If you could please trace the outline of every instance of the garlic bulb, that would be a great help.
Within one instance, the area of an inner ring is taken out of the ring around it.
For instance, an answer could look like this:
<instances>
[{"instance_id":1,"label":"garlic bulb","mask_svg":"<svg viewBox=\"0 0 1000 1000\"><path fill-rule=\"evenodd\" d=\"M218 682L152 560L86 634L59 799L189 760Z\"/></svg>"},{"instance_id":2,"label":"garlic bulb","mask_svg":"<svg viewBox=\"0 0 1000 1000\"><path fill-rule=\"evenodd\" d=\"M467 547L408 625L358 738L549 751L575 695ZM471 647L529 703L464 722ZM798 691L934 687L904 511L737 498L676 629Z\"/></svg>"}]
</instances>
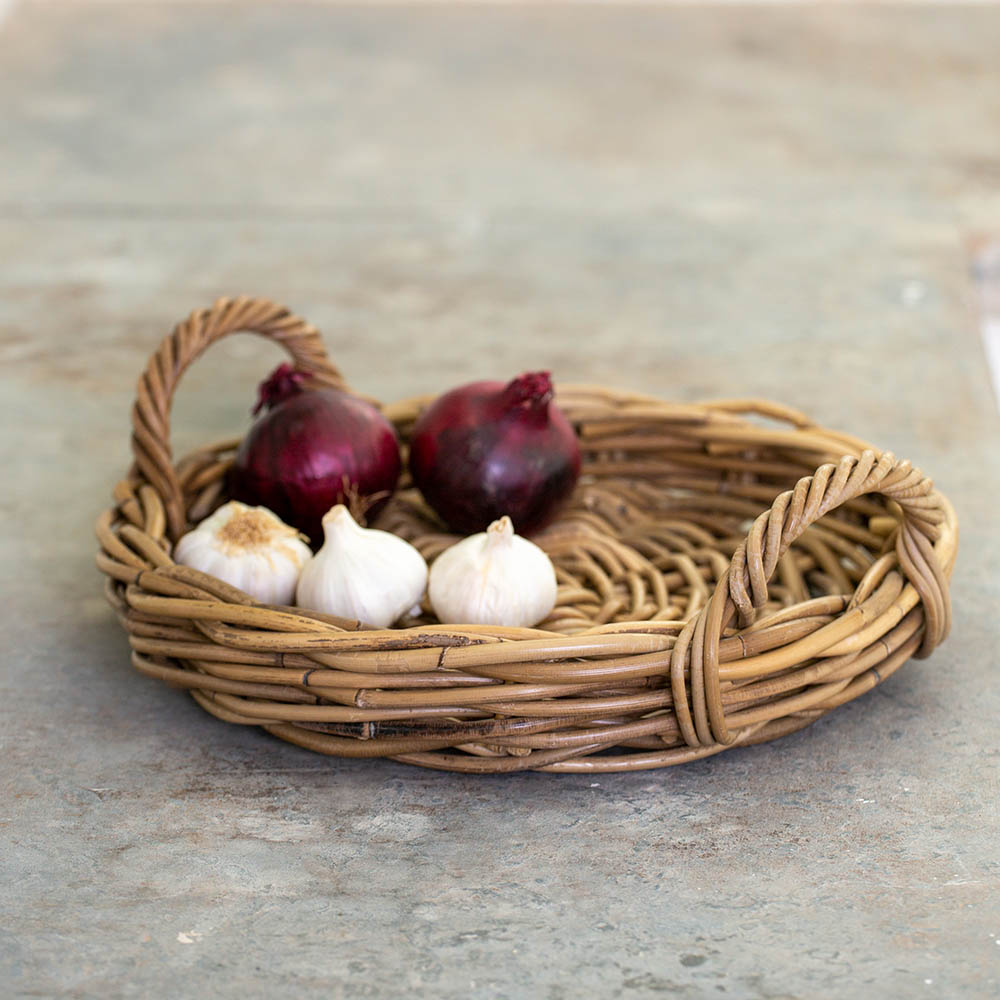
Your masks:
<instances>
[{"instance_id":1,"label":"garlic bulb","mask_svg":"<svg viewBox=\"0 0 1000 1000\"><path fill-rule=\"evenodd\" d=\"M174 552L174 561L212 575L242 590L262 603L287 605L292 601L300 572L311 556L310 550L296 530L283 522L266 507L251 507L237 501L230 501L177 541Z\"/></svg>"},{"instance_id":2,"label":"garlic bulb","mask_svg":"<svg viewBox=\"0 0 1000 1000\"><path fill-rule=\"evenodd\" d=\"M345 505L336 505L323 518L325 540L323 546L306 565L299 580L296 597L297 605L346 618L356 619L378 628L385 628L419 602L427 584L427 565L420 553L406 541L386 531L364 528L357 524Z\"/></svg>"},{"instance_id":3,"label":"garlic bulb","mask_svg":"<svg viewBox=\"0 0 1000 1000\"><path fill-rule=\"evenodd\" d=\"M545 618L555 606L557 586L554 568L546 553L531 542L515 534L510 517L504 516L490 525L487 531L467 537L442 553L432 565L429 576L429 599L440 622L514 626L532 626Z\"/></svg>"}]
</instances>

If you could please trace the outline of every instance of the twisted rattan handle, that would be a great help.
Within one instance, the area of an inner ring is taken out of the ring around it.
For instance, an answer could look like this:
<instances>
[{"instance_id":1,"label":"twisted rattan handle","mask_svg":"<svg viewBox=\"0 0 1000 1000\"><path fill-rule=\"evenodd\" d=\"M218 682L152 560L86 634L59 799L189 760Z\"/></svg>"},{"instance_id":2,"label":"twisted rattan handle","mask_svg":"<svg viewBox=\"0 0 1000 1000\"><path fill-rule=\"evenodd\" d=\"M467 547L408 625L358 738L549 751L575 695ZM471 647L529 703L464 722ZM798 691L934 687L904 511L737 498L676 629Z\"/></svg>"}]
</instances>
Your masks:
<instances>
[{"instance_id":1,"label":"twisted rattan handle","mask_svg":"<svg viewBox=\"0 0 1000 1000\"><path fill-rule=\"evenodd\" d=\"M844 503L865 494L878 493L897 503L902 516L895 537L895 552L902 572L920 596L925 620L924 636L918 655L926 656L947 636L952 621L947 574L933 546L948 515L942 497L934 491L933 483L911 464L887 452L878 456L868 449L857 456L846 456L837 464L827 464L775 499L770 509L759 516L732 558L729 573L721 579L707 606L683 630L672 653L671 682L678 720L688 744L729 743L732 739L723 710L719 673L719 645L723 631L737 619L741 628L750 624L768 599L768 584L783 555L809 525ZM684 667L688 666L692 704L689 709Z\"/></svg>"},{"instance_id":2,"label":"twisted rattan handle","mask_svg":"<svg viewBox=\"0 0 1000 1000\"><path fill-rule=\"evenodd\" d=\"M269 338L284 347L292 357L298 370L309 373L319 384L347 388L341 375L328 359L321 339L316 329L284 307L265 299L239 297L218 299L210 308L195 311L177 325L153 355L138 382L136 399L132 412L132 448L137 470L157 491L164 504L169 534L175 541L183 531L185 522L182 491L173 462L169 437L171 403L181 376L209 346L228 334L240 331L251 332Z\"/></svg>"}]
</instances>

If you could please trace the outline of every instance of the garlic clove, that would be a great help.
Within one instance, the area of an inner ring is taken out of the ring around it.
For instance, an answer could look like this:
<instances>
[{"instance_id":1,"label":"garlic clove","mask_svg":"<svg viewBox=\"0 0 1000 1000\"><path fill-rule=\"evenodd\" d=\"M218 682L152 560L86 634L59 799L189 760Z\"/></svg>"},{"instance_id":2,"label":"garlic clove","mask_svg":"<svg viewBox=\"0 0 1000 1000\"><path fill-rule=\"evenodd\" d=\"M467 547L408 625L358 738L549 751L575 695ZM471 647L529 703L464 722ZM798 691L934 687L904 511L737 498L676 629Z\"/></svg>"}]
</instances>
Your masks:
<instances>
[{"instance_id":1,"label":"garlic clove","mask_svg":"<svg viewBox=\"0 0 1000 1000\"><path fill-rule=\"evenodd\" d=\"M323 518L324 544L306 565L300 577L296 593L296 603L300 606L359 621L377 628L386 628L420 601L427 584L427 565L420 553L404 539L385 531L358 526L345 505L336 505Z\"/></svg>"},{"instance_id":2,"label":"garlic clove","mask_svg":"<svg viewBox=\"0 0 1000 1000\"><path fill-rule=\"evenodd\" d=\"M175 562L200 570L242 590L262 603L287 605L292 601L300 572L310 557L310 550L296 530L283 522L267 508L249 506L237 501L229 501L177 541L173 555Z\"/></svg>"},{"instance_id":3,"label":"garlic clove","mask_svg":"<svg viewBox=\"0 0 1000 1000\"><path fill-rule=\"evenodd\" d=\"M546 553L533 543L515 534L510 517L504 516L490 525L487 531L469 536L448 549L435 560L430 569L428 595L439 621L452 624L476 624L527 627L535 625L550 614L556 603L557 583L554 568Z\"/></svg>"}]
</instances>

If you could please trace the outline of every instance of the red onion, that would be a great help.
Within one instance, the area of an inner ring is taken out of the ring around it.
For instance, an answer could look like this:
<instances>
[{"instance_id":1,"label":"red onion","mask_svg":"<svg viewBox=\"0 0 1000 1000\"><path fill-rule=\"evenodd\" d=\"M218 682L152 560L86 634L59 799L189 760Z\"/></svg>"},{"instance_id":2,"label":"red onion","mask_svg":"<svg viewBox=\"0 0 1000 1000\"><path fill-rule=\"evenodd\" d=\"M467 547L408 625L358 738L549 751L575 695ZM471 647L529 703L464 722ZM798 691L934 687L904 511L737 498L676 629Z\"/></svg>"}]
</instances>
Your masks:
<instances>
[{"instance_id":1,"label":"red onion","mask_svg":"<svg viewBox=\"0 0 1000 1000\"><path fill-rule=\"evenodd\" d=\"M580 471L580 449L573 427L552 401L553 388L549 372L524 373L507 384L485 380L457 388L436 399L418 419L412 431L409 466L414 482L430 505L453 531L467 534L481 531L500 516L509 515L518 534L527 534L546 525L573 490Z\"/></svg>"},{"instance_id":2,"label":"red onion","mask_svg":"<svg viewBox=\"0 0 1000 1000\"><path fill-rule=\"evenodd\" d=\"M334 388L308 389L305 374L283 363L259 386L259 399L253 413L266 410L241 442L229 474L228 486L231 498L270 509L287 523L299 529L317 546L323 541L322 516L337 503L344 503L371 519L386 502L396 486L400 470L399 444L392 424L370 403Z\"/></svg>"}]
</instances>

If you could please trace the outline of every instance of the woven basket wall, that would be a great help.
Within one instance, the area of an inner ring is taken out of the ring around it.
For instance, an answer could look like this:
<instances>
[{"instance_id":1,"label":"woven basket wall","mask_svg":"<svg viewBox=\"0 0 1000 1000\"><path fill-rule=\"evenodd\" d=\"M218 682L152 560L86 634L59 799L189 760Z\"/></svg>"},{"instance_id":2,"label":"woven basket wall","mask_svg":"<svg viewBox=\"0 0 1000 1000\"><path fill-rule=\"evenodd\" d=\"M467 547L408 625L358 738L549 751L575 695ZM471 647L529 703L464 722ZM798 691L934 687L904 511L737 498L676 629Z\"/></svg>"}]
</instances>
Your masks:
<instances>
[{"instance_id":1,"label":"woven basket wall","mask_svg":"<svg viewBox=\"0 0 1000 1000\"><path fill-rule=\"evenodd\" d=\"M106 577L106 594L126 630L137 670L189 691L204 709L226 722L259 727L280 738L321 753L356 757L385 756L413 764L468 772L633 770L677 764L794 732L886 679L912 656L927 656L948 633L951 618L948 583L956 554L958 528L951 504L909 463L776 404L747 400L685 405L594 386L559 387L557 401L579 432L584 459L580 485L558 522L535 538L557 567L558 601L552 616L534 629L439 625L429 612L385 631L297 608L264 606L214 578L173 563L170 549L179 536L224 501L224 477L237 441L208 446L174 464L169 441L170 403L182 373L208 346L229 333L248 330L276 341L319 383L347 388L312 326L269 301L240 297L194 313L166 338L141 377L132 416L134 464L98 522L98 566ZM430 561L452 542L406 481L376 525L407 537ZM428 396L384 407L404 442Z\"/></svg>"}]
</instances>

